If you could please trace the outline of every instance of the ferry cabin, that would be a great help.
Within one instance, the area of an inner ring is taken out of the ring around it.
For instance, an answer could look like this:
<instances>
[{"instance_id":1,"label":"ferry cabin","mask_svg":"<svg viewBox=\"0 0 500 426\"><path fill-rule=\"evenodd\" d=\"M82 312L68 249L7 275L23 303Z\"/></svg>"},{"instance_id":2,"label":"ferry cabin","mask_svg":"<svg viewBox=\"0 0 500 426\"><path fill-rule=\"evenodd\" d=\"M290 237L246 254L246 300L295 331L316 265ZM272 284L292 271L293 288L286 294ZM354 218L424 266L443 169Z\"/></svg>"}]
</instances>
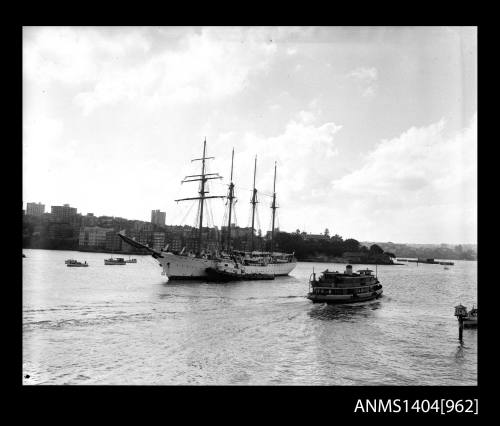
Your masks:
<instances>
[{"instance_id":1,"label":"ferry cabin","mask_svg":"<svg viewBox=\"0 0 500 426\"><path fill-rule=\"evenodd\" d=\"M321 302L331 302L358 301L372 299L380 296L382 292L382 286L374 275L372 275L372 270L367 269L358 271L358 273L352 273L352 265L347 265L345 272L341 273L337 271L324 271L318 280L314 278L310 281L311 289L308 298L314 301Z\"/></svg>"}]
</instances>

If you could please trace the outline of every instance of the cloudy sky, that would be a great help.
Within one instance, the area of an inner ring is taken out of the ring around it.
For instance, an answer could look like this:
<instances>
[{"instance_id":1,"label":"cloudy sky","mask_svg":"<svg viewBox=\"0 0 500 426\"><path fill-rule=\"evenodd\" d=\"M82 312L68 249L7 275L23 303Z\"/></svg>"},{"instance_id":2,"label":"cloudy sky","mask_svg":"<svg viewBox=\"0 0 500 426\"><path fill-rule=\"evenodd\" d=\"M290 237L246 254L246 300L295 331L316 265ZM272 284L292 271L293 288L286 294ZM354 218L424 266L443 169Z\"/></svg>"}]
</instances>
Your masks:
<instances>
[{"instance_id":1,"label":"cloudy sky","mask_svg":"<svg viewBox=\"0 0 500 426\"><path fill-rule=\"evenodd\" d=\"M319 233L328 228L331 233L360 240L426 243L475 243L477 238L477 30L473 27L298 27L24 27L23 32L23 201L40 201L48 206L69 203L81 212L149 221L152 208L167 211L167 224L190 223L197 210L186 203L175 203L173 199L197 195L196 183L179 184L183 176L198 173L199 163L190 160L200 157L205 136L211 171L220 173L225 179L211 182L211 196L226 193L232 147L235 151L236 217L239 226L248 226L254 158L257 154L257 187L260 192L259 221L263 231L269 229L273 171L276 160L279 227L283 230ZM223 214L223 200L212 200L213 223L220 226Z\"/></svg>"}]
</instances>

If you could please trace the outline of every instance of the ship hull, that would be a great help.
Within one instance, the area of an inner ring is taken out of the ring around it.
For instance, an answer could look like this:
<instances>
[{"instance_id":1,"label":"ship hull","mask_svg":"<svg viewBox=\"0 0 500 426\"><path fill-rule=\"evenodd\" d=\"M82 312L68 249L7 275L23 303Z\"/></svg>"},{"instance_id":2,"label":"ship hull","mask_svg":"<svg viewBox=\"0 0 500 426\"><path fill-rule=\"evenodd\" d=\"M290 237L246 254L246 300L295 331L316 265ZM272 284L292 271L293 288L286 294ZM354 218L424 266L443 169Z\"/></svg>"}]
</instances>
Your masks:
<instances>
[{"instance_id":1,"label":"ship hull","mask_svg":"<svg viewBox=\"0 0 500 426\"><path fill-rule=\"evenodd\" d=\"M242 281L255 280L274 280L275 276L272 274L250 274L246 272L244 273L231 273L224 271L217 270L216 268L207 268L207 281L220 282Z\"/></svg>"},{"instance_id":2,"label":"ship hull","mask_svg":"<svg viewBox=\"0 0 500 426\"><path fill-rule=\"evenodd\" d=\"M215 268L218 261L216 260L177 255L172 253L163 252L161 257L157 258L163 270L162 274L167 276L171 280L208 279L206 268ZM264 266L254 265L245 265L246 272L252 274L267 274L277 276L284 276L289 274L296 266L296 262L289 262L285 263L275 263Z\"/></svg>"},{"instance_id":3,"label":"ship hull","mask_svg":"<svg viewBox=\"0 0 500 426\"><path fill-rule=\"evenodd\" d=\"M323 295L308 293L307 298L314 303L342 304L349 303L353 303L362 302L379 298L382 294L384 290L380 289L366 295L360 295L358 294L356 298L353 294L343 295Z\"/></svg>"}]
</instances>

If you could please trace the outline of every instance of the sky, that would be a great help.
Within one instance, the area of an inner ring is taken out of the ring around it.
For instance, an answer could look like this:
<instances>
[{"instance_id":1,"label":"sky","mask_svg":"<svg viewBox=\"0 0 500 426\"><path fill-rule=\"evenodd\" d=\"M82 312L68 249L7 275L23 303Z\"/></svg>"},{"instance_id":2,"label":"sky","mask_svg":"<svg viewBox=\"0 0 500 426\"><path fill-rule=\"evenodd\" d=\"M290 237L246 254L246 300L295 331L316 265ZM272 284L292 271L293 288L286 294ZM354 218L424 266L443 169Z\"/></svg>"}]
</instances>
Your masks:
<instances>
[{"instance_id":1,"label":"sky","mask_svg":"<svg viewBox=\"0 0 500 426\"><path fill-rule=\"evenodd\" d=\"M167 224L195 224L196 205L174 199L197 196L197 183L180 183L185 176L200 173L200 159L206 137L209 172L220 174L224 179L210 181L210 195L226 195L233 147L237 225L249 226L255 155L257 159L258 222L264 233L270 226L274 163L277 167L278 228L288 232L323 233L327 227L330 233L363 241L460 244L477 242L477 28L469 27L23 27L23 209L27 202L42 202L50 213L50 206L68 203L80 212L149 221L152 209L166 210ZM223 225L225 199L212 199L206 224Z\"/></svg>"}]
</instances>

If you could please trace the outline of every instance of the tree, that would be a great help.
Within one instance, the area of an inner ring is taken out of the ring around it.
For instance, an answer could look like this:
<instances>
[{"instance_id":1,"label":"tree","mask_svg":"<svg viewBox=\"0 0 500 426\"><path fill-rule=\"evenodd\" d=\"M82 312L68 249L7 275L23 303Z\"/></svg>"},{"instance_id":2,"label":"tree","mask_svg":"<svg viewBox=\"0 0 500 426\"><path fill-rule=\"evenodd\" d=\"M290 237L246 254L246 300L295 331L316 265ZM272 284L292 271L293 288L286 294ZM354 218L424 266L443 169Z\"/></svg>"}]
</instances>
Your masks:
<instances>
[{"instance_id":1,"label":"tree","mask_svg":"<svg viewBox=\"0 0 500 426\"><path fill-rule=\"evenodd\" d=\"M353 239L348 239L344 241L343 246L343 252L356 252L360 250L360 244L357 240Z\"/></svg>"},{"instance_id":2,"label":"tree","mask_svg":"<svg viewBox=\"0 0 500 426\"><path fill-rule=\"evenodd\" d=\"M329 237L329 230L327 227L324 232L324 235L328 237Z\"/></svg>"},{"instance_id":3,"label":"tree","mask_svg":"<svg viewBox=\"0 0 500 426\"><path fill-rule=\"evenodd\" d=\"M370 246L370 252L374 254L383 254L384 252L382 248L376 244L372 244L374 245Z\"/></svg>"}]
</instances>

